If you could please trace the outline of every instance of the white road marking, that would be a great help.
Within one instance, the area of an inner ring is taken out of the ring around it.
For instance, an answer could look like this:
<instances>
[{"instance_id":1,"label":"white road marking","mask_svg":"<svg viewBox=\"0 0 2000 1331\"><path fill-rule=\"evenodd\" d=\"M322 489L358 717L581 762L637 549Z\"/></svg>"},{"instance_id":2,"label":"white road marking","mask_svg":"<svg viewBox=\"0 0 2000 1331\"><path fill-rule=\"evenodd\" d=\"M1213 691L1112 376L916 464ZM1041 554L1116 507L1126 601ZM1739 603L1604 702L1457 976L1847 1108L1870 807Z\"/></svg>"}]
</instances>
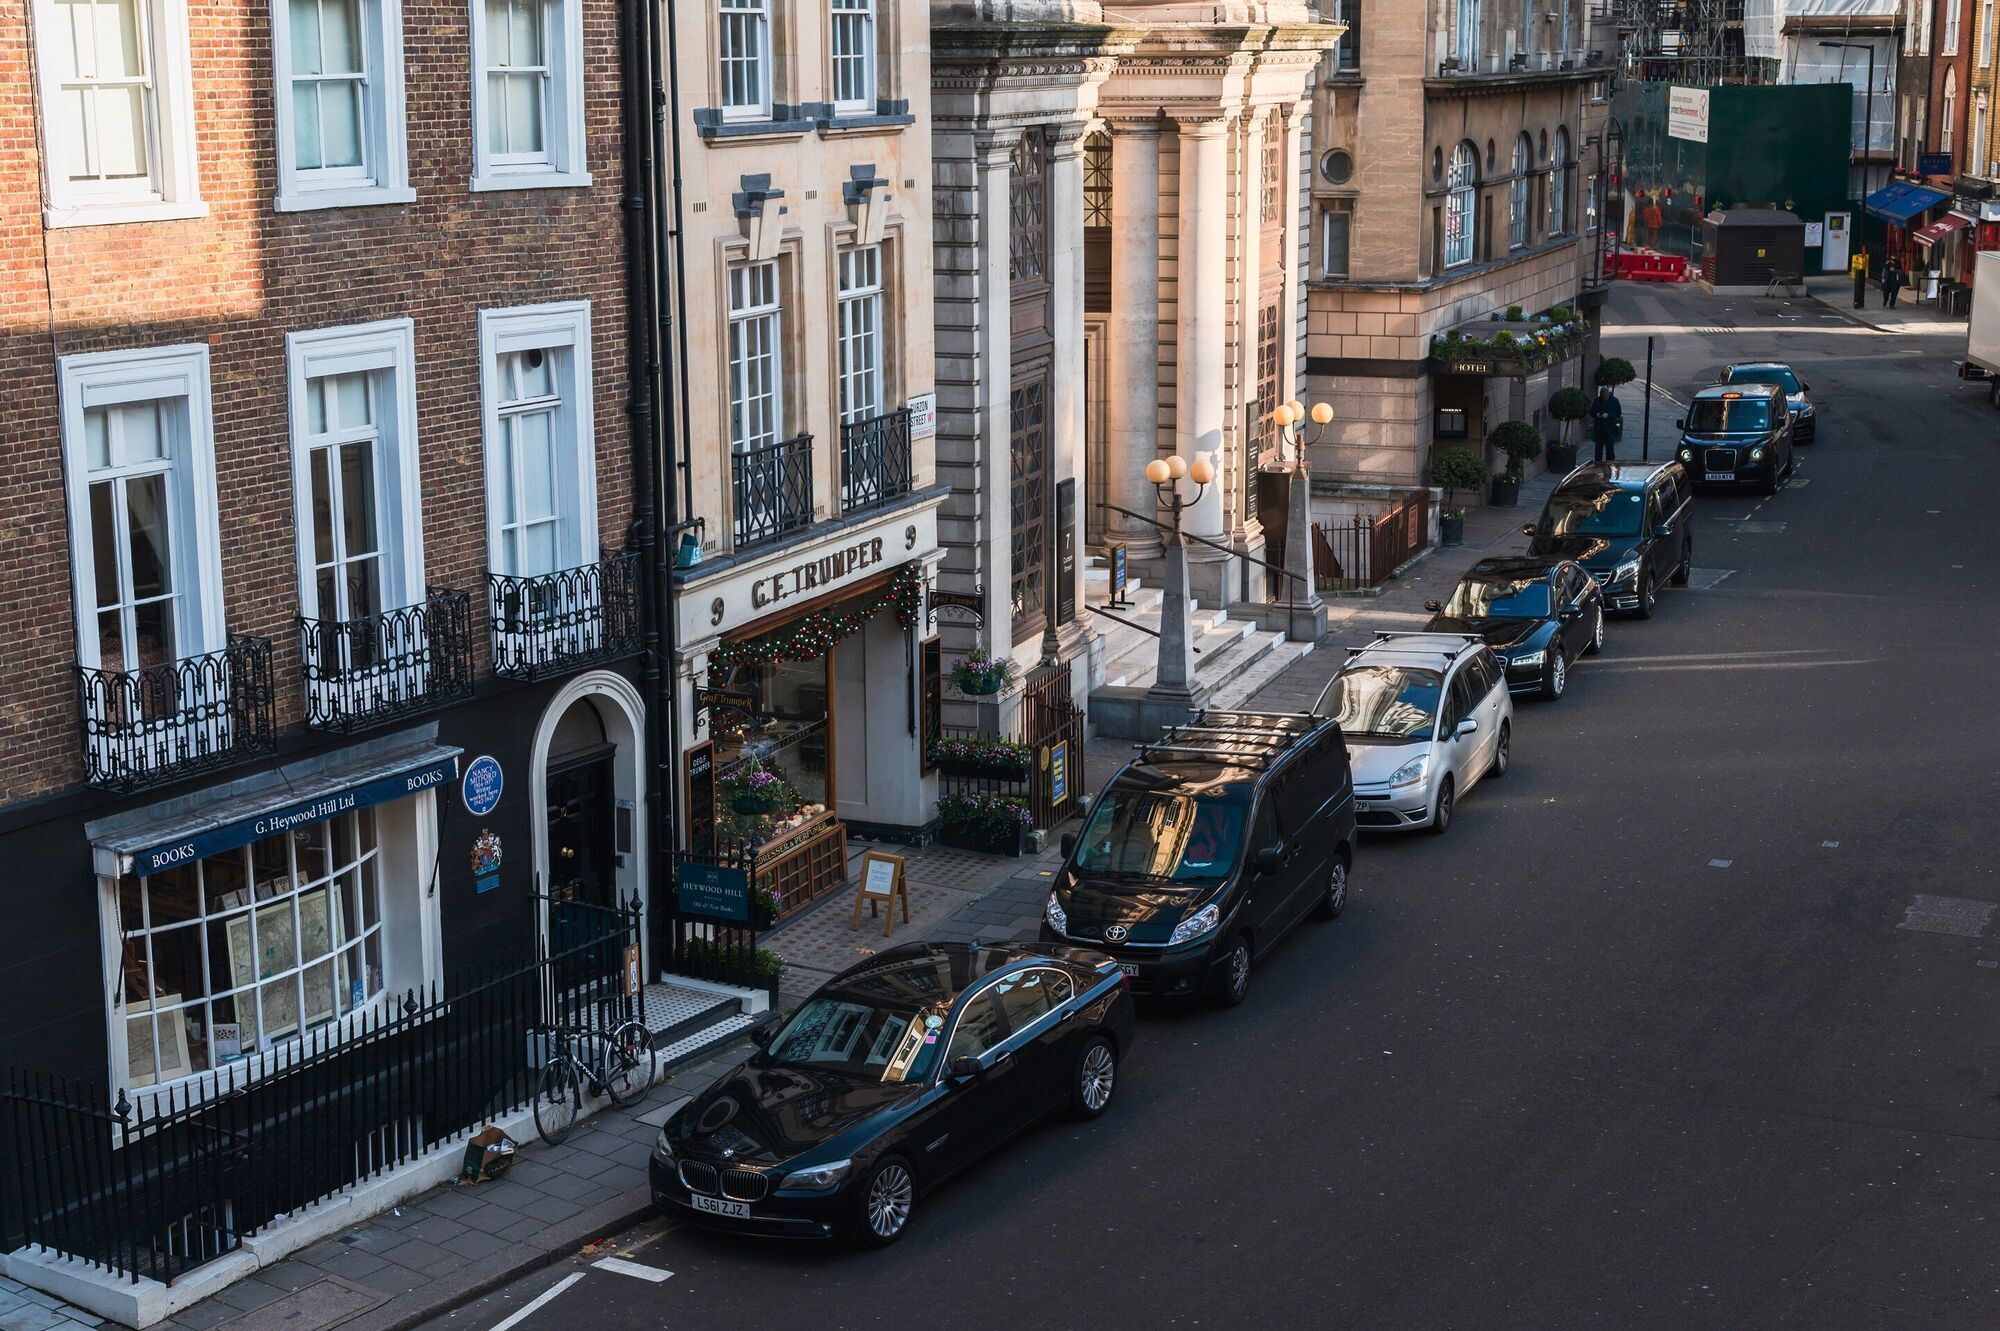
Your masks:
<instances>
[{"instance_id":1,"label":"white road marking","mask_svg":"<svg viewBox=\"0 0 2000 1331\"><path fill-rule=\"evenodd\" d=\"M583 1278L583 1272L576 1272L564 1278L535 1299L493 1327L490 1331L506 1331L522 1322L571 1286Z\"/></svg>"},{"instance_id":2,"label":"white road marking","mask_svg":"<svg viewBox=\"0 0 2000 1331\"><path fill-rule=\"evenodd\" d=\"M1837 848L1840 844L1838 840L1823 840L1821 843L1822 848Z\"/></svg>"},{"instance_id":3,"label":"white road marking","mask_svg":"<svg viewBox=\"0 0 2000 1331\"><path fill-rule=\"evenodd\" d=\"M1714 671L1809 668L1879 664L1882 658L1855 658L1851 659L1785 661L1739 662L1700 664L1633 666L1621 661L1609 661L1591 666L1593 673L1628 671L1642 673L1670 671Z\"/></svg>"},{"instance_id":4,"label":"white road marking","mask_svg":"<svg viewBox=\"0 0 2000 1331\"><path fill-rule=\"evenodd\" d=\"M671 1278L674 1272L615 1257L606 1257L592 1263L594 1268L655 1283L662 1283Z\"/></svg>"},{"instance_id":5,"label":"white road marking","mask_svg":"<svg viewBox=\"0 0 2000 1331\"><path fill-rule=\"evenodd\" d=\"M1709 866L1715 868L1729 868L1733 863L1733 859L1712 859L1708 862Z\"/></svg>"}]
</instances>

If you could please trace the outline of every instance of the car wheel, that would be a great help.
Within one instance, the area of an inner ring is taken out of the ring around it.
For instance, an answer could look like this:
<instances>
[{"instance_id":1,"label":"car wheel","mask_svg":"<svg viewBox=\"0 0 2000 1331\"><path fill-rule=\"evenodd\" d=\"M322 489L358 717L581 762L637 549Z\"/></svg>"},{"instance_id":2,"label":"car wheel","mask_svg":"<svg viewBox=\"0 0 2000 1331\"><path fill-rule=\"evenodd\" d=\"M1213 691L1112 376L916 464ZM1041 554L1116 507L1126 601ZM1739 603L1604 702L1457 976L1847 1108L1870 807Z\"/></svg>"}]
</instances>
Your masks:
<instances>
[{"instance_id":1,"label":"car wheel","mask_svg":"<svg viewBox=\"0 0 2000 1331\"><path fill-rule=\"evenodd\" d=\"M1652 580L1642 568L1638 582L1638 606L1635 615L1641 619L1650 619L1654 613L1656 602L1656 591Z\"/></svg>"},{"instance_id":2,"label":"car wheel","mask_svg":"<svg viewBox=\"0 0 2000 1331\"><path fill-rule=\"evenodd\" d=\"M1427 830L1436 835L1441 835L1448 830L1452 817L1454 805L1454 792L1452 779L1447 775L1441 783L1437 797L1432 820Z\"/></svg>"},{"instance_id":3,"label":"car wheel","mask_svg":"<svg viewBox=\"0 0 2000 1331\"><path fill-rule=\"evenodd\" d=\"M1099 1035L1091 1039L1080 1055L1074 1080L1071 1111L1073 1117L1084 1120L1093 1119L1101 1115L1110 1105L1116 1086L1117 1054L1109 1039Z\"/></svg>"},{"instance_id":4,"label":"car wheel","mask_svg":"<svg viewBox=\"0 0 2000 1331\"><path fill-rule=\"evenodd\" d=\"M1337 855L1329 872L1326 890L1320 900L1316 911L1320 918L1328 920L1336 919L1343 913L1347 899L1348 875L1349 870L1346 861Z\"/></svg>"},{"instance_id":5,"label":"car wheel","mask_svg":"<svg viewBox=\"0 0 2000 1331\"><path fill-rule=\"evenodd\" d=\"M1586 647L1586 654L1595 656L1600 653L1604 644L1606 635L1606 618L1601 606L1597 611L1593 631L1592 641Z\"/></svg>"},{"instance_id":6,"label":"car wheel","mask_svg":"<svg viewBox=\"0 0 2000 1331\"><path fill-rule=\"evenodd\" d=\"M1566 690L1567 676L1567 664L1559 638L1550 643L1550 655L1541 690L1543 698L1550 701L1558 700Z\"/></svg>"},{"instance_id":7,"label":"car wheel","mask_svg":"<svg viewBox=\"0 0 2000 1331\"><path fill-rule=\"evenodd\" d=\"M1511 761L1511 721L1502 721L1499 730L1494 755L1487 774L1496 779L1504 777L1508 772Z\"/></svg>"},{"instance_id":8,"label":"car wheel","mask_svg":"<svg viewBox=\"0 0 2000 1331\"><path fill-rule=\"evenodd\" d=\"M901 1157L889 1156L878 1163L868 1177L859 1193L860 1214L855 1236L863 1246L877 1248L893 1243L905 1232L914 1208L916 1189L911 1169Z\"/></svg>"},{"instance_id":9,"label":"car wheel","mask_svg":"<svg viewBox=\"0 0 2000 1331\"><path fill-rule=\"evenodd\" d=\"M1252 958L1248 936L1239 934L1232 943L1223 965L1214 994L1215 1000L1221 1007L1232 1007L1240 1005L1248 995Z\"/></svg>"},{"instance_id":10,"label":"car wheel","mask_svg":"<svg viewBox=\"0 0 2000 1331\"><path fill-rule=\"evenodd\" d=\"M1672 578L1673 585L1683 587L1687 586L1691 577L1692 559L1693 555L1691 538L1685 541L1683 557Z\"/></svg>"}]
</instances>

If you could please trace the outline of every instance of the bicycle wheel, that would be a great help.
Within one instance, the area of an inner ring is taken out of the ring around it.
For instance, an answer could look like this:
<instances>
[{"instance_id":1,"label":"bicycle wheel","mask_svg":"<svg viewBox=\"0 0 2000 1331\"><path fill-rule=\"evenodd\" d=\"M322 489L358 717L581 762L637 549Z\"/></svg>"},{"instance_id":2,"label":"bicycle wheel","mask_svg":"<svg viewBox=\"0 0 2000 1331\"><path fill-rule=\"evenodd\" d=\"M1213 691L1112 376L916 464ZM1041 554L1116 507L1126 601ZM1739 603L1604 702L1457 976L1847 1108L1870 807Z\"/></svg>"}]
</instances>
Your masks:
<instances>
[{"instance_id":1,"label":"bicycle wheel","mask_svg":"<svg viewBox=\"0 0 2000 1331\"><path fill-rule=\"evenodd\" d=\"M533 1106L533 1115L538 1133L547 1144L556 1145L566 1140L574 1125L580 1109L580 1081L577 1067L566 1057L557 1057L544 1068Z\"/></svg>"},{"instance_id":2,"label":"bicycle wheel","mask_svg":"<svg viewBox=\"0 0 2000 1331\"><path fill-rule=\"evenodd\" d=\"M653 1047L651 1034L641 1022L633 1020L620 1025L608 1038L606 1066L606 1090L613 1102L622 1107L637 1103L652 1085L657 1071L657 1052Z\"/></svg>"}]
</instances>

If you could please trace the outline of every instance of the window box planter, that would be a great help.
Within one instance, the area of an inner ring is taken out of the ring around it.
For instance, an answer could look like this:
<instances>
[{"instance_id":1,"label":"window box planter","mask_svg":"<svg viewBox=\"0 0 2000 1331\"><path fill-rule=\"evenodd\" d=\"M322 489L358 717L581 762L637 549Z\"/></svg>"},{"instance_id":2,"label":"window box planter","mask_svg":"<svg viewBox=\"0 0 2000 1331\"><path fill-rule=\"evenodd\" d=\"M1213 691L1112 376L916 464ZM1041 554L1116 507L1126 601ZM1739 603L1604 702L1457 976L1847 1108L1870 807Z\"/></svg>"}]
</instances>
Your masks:
<instances>
[{"instance_id":1,"label":"window box planter","mask_svg":"<svg viewBox=\"0 0 2000 1331\"><path fill-rule=\"evenodd\" d=\"M1018 856L1022 854L1024 841L1033 824L1024 802L1015 797L961 791L946 795L937 802L941 822L940 837L947 845L999 855Z\"/></svg>"},{"instance_id":2,"label":"window box planter","mask_svg":"<svg viewBox=\"0 0 2000 1331\"><path fill-rule=\"evenodd\" d=\"M956 759L940 759L937 765L939 771L948 776L972 778L989 778L1006 781L1024 781L1029 777L1030 765L1026 757L1014 762L1004 761Z\"/></svg>"},{"instance_id":3,"label":"window box planter","mask_svg":"<svg viewBox=\"0 0 2000 1331\"><path fill-rule=\"evenodd\" d=\"M1024 852L1025 828L1006 829L977 825L960 825L944 824L940 831L940 840L947 846L983 853L1013 857L1020 857Z\"/></svg>"}]
</instances>

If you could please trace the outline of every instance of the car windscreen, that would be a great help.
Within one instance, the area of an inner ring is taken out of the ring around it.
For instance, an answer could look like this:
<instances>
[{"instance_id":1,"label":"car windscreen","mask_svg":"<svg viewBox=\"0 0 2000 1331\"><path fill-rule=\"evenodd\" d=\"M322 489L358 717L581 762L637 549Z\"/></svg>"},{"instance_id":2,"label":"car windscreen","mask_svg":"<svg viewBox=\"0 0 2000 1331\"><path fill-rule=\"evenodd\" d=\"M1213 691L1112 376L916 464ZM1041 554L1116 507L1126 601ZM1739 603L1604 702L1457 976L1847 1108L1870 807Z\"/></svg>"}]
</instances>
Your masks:
<instances>
[{"instance_id":1,"label":"car windscreen","mask_svg":"<svg viewBox=\"0 0 2000 1331\"><path fill-rule=\"evenodd\" d=\"M1553 535L1635 536L1639 533L1644 496L1636 491L1606 489L1594 492L1558 492L1549 499L1543 521L1543 533Z\"/></svg>"},{"instance_id":2,"label":"car windscreen","mask_svg":"<svg viewBox=\"0 0 2000 1331\"><path fill-rule=\"evenodd\" d=\"M1802 391L1799 381L1790 369L1783 367L1766 367L1744 368L1739 367L1731 371L1727 379L1728 383L1766 383L1778 385L1789 395L1796 395Z\"/></svg>"},{"instance_id":3,"label":"car windscreen","mask_svg":"<svg viewBox=\"0 0 2000 1331\"><path fill-rule=\"evenodd\" d=\"M1695 400L1689 408L1687 428L1691 434L1727 434L1762 433L1770 428L1770 404L1763 398L1708 398Z\"/></svg>"},{"instance_id":4,"label":"car windscreen","mask_svg":"<svg viewBox=\"0 0 2000 1331\"><path fill-rule=\"evenodd\" d=\"M937 1059L938 1037L948 1014L948 1003L917 1004L887 1001L875 995L843 989L824 991L805 1002L766 1047L766 1054L775 1062L841 1075L857 1081L887 1083L917 1082L926 1077Z\"/></svg>"},{"instance_id":5,"label":"car windscreen","mask_svg":"<svg viewBox=\"0 0 2000 1331\"><path fill-rule=\"evenodd\" d=\"M1345 669L1335 676L1320 700L1319 713L1337 719L1344 734L1352 738L1382 738L1406 741L1431 740L1444 681L1438 672L1414 667L1363 664Z\"/></svg>"},{"instance_id":6,"label":"car windscreen","mask_svg":"<svg viewBox=\"0 0 2000 1331\"><path fill-rule=\"evenodd\" d=\"M1193 883L1212 882L1225 877L1238 859L1243 837L1244 811L1242 805L1217 798L1113 787L1099 798L1079 839L1074 868L1082 874L1112 878Z\"/></svg>"},{"instance_id":7,"label":"car windscreen","mask_svg":"<svg viewBox=\"0 0 2000 1331\"><path fill-rule=\"evenodd\" d=\"M1446 615L1467 619L1502 618L1546 618L1550 613L1550 593L1544 577L1518 578L1483 577L1474 575L1461 582L1445 610Z\"/></svg>"}]
</instances>

